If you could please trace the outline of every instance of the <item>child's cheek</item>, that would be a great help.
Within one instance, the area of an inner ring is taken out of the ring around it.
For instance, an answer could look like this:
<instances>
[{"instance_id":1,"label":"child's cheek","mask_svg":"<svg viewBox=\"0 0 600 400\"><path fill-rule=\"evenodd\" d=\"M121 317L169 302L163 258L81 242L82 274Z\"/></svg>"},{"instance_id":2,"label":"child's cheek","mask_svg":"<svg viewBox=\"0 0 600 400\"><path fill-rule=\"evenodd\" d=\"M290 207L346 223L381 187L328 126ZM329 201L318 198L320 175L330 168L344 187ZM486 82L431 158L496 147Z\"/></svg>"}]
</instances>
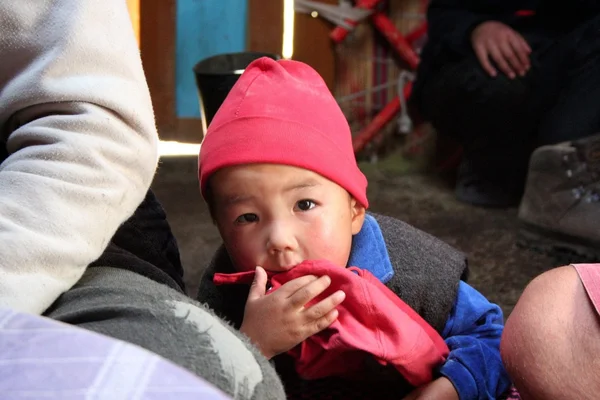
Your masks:
<instances>
[{"instance_id":1,"label":"child's cheek","mask_svg":"<svg viewBox=\"0 0 600 400\"><path fill-rule=\"evenodd\" d=\"M326 259L337 265L345 266L348 260L351 243L351 235L346 227L340 224L335 220L325 220L315 224L315 228L311 234L306 237L307 242L310 241L310 247L314 253L311 258L316 259Z\"/></svg>"},{"instance_id":2,"label":"child's cheek","mask_svg":"<svg viewBox=\"0 0 600 400\"><path fill-rule=\"evenodd\" d=\"M260 259L260 248L256 236L248 235L242 232L235 232L230 237L227 247L236 267L240 271L247 271L255 269Z\"/></svg>"}]
</instances>

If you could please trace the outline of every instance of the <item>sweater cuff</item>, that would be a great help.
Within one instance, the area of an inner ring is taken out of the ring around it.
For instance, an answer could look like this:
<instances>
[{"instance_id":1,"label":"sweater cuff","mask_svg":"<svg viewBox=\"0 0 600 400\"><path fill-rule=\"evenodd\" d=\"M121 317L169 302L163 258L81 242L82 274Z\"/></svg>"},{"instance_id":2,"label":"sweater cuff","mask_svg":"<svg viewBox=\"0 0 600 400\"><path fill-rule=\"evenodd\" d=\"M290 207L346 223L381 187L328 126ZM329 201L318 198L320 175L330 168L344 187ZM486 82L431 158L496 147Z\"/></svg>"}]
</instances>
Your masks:
<instances>
[{"instance_id":1,"label":"sweater cuff","mask_svg":"<svg viewBox=\"0 0 600 400\"><path fill-rule=\"evenodd\" d=\"M475 399L479 398L479 392L476 381L468 369L462 364L456 360L450 359L440 368L440 374L450 380L454 386L460 399Z\"/></svg>"},{"instance_id":2,"label":"sweater cuff","mask_svg":"<svg viewBox=\"0 0 600 400\"><path fill-rule=\"evenodd\" d=\"M515 23L516 17L512 16L495 16L483 14L470 14L464 17L459 26L455 27L454 33L451 36L449 45L453 51L459 54L464 54L464 49L472 49L471 37L474 30L482 23L493 21L500 22L510 26Z\"/></svg>"},{"instance_id":3,"label":"sweater cuff","mask_svg":"<svg viewBox=\"0 0 600 400\"><path fill-rule=\"evenodd\" d=\"M450 40L450 46L452 50L460 54L464 53L464 49L472 49L471 36L474 29L482 23L490 21L490 17L486 16L476 15L472 15L462 21L460 26L456 28L456 30L452 36Z\"/></svg>"}]
</instances>

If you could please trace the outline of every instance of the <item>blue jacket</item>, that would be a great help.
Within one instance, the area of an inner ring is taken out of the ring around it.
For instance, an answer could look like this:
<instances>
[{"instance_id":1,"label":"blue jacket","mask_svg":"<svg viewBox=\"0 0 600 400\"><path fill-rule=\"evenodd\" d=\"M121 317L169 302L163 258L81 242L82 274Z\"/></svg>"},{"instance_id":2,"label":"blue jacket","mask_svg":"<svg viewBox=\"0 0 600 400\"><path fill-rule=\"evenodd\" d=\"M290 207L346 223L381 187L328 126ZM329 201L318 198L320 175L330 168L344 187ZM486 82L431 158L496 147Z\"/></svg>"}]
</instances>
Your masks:
<instances>
[{"instance_id":1,"label":"blue jacket","mask_svg":"<svg viewBox=\"0 0 600 400\"><path fill-rule=\"evenodd\" d=\"M500 341L503 329L503 315L501 310L497 305L490 302L481 294L467 283L461 281L455 303L442 335L450 350L449 357L440 370L441 375L447 377L454 385L461 399L495 399L510 387L510 381L501 361L499 350Z\"/></svg>"},{"instance_id":2,"label":"blue jacket","mask_svg":"<svg viewBox=\"0 0 600 400\"><path fill-rule=\"evenodd\" d=\"M460 281L455 301L442 334L450 350L448 359L440 368L439 373L449 379L455 387L461 400L482 399L495 399L506 391L510 385L510 380L503 366L499 349L500 341L503 330L503 314L499 306L490 302L480 293L465 282ZM387 251L383 235L376 220L368 214L362 229L354 238L349 264L368 270L384 284L391 280L395 273Z\"/></svg>"}]
</instances>

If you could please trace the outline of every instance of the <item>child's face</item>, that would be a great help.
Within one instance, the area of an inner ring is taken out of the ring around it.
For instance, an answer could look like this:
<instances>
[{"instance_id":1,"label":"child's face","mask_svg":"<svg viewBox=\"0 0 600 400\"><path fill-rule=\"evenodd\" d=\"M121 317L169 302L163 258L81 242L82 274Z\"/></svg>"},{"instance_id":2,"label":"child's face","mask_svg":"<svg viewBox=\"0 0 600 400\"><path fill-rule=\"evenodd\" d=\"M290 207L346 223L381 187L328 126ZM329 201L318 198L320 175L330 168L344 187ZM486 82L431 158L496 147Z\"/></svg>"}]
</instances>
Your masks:
<instances>
[{"instance_id":1,"label":"child's face","mask_svg":"<svg viewBox=\"0 0 600 400\"><path fill-rule=\"evenodd\" d=\"M288 166L268 164L253 164L225 168L216 172L211 179L215 220L226 247L237 269L241 271L253 270L257 265L272 271L285 271L305 260L325 259L337 265L345 266L349 259L352 237L361 230L366 210L351 197L347 191L335 183L309 170Z\"/></svg>"}]
</instances>

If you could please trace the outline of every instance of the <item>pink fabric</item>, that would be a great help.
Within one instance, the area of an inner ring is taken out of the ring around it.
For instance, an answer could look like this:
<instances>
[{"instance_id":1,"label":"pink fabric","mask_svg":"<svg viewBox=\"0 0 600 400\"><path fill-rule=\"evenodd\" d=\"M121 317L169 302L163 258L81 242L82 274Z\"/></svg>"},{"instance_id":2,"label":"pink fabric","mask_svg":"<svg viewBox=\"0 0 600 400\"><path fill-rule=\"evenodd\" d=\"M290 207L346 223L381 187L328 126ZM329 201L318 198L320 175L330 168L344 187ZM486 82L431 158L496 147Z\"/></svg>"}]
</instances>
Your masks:
<instances>
[{"instance_id":1,"label":"pink fabric","mask_svg":"<svg viewBox=\"0 0 600 400\"><path fill-rule=\"evenodd\" d=\"M310 274L317 276L329 275L332 283L329 288L309 304L314 304L338 290L343 290L346 294L346 300L338 307L339 317L330 327L309 338L288 353L295 359L296 372L305 379L316 379L333 376L360 377L366 357L370 354L383 365L392 364L414 387L432 381L434 369L443 363L449 351L442 337L420 316L394 293L369 272L355 267L342 268L325 261L306 261L290 270L273 275L270 280L272 290L276 290L290 280ZM214 274L214 284L251 283L254 271L233 274Z\"/></svg>"},{"instance_id":2,"label":"pink fabric","mask_svg":"<svg viewBox=\"0 0 600 400\"><path fill-rule=\"evenodd\" d=\"M578 273L581 280L588 294L588 295L595 307L597 312L600 314L600 264L573 264Z\"/></svg>"},{"instance_id":3,"label":"pink fabric","mask_svg":"<svg viewBox=\"0 0 600 400\"><path fill-rule=\"evenodd\" d=\"M325 83L316 71L306 64L297 61L287 60L276 61L264 56L249 65L236 83L212 120L201 146L199 158L199 175L202 194L206 197L207 182L214 172L224 167L256 163L267 163L293 166L313 171L345 188L362 206L369 207L366 193L367 181L357 165L353 149L351 133L347 120Z\"/></svg>"}]
</instances>

